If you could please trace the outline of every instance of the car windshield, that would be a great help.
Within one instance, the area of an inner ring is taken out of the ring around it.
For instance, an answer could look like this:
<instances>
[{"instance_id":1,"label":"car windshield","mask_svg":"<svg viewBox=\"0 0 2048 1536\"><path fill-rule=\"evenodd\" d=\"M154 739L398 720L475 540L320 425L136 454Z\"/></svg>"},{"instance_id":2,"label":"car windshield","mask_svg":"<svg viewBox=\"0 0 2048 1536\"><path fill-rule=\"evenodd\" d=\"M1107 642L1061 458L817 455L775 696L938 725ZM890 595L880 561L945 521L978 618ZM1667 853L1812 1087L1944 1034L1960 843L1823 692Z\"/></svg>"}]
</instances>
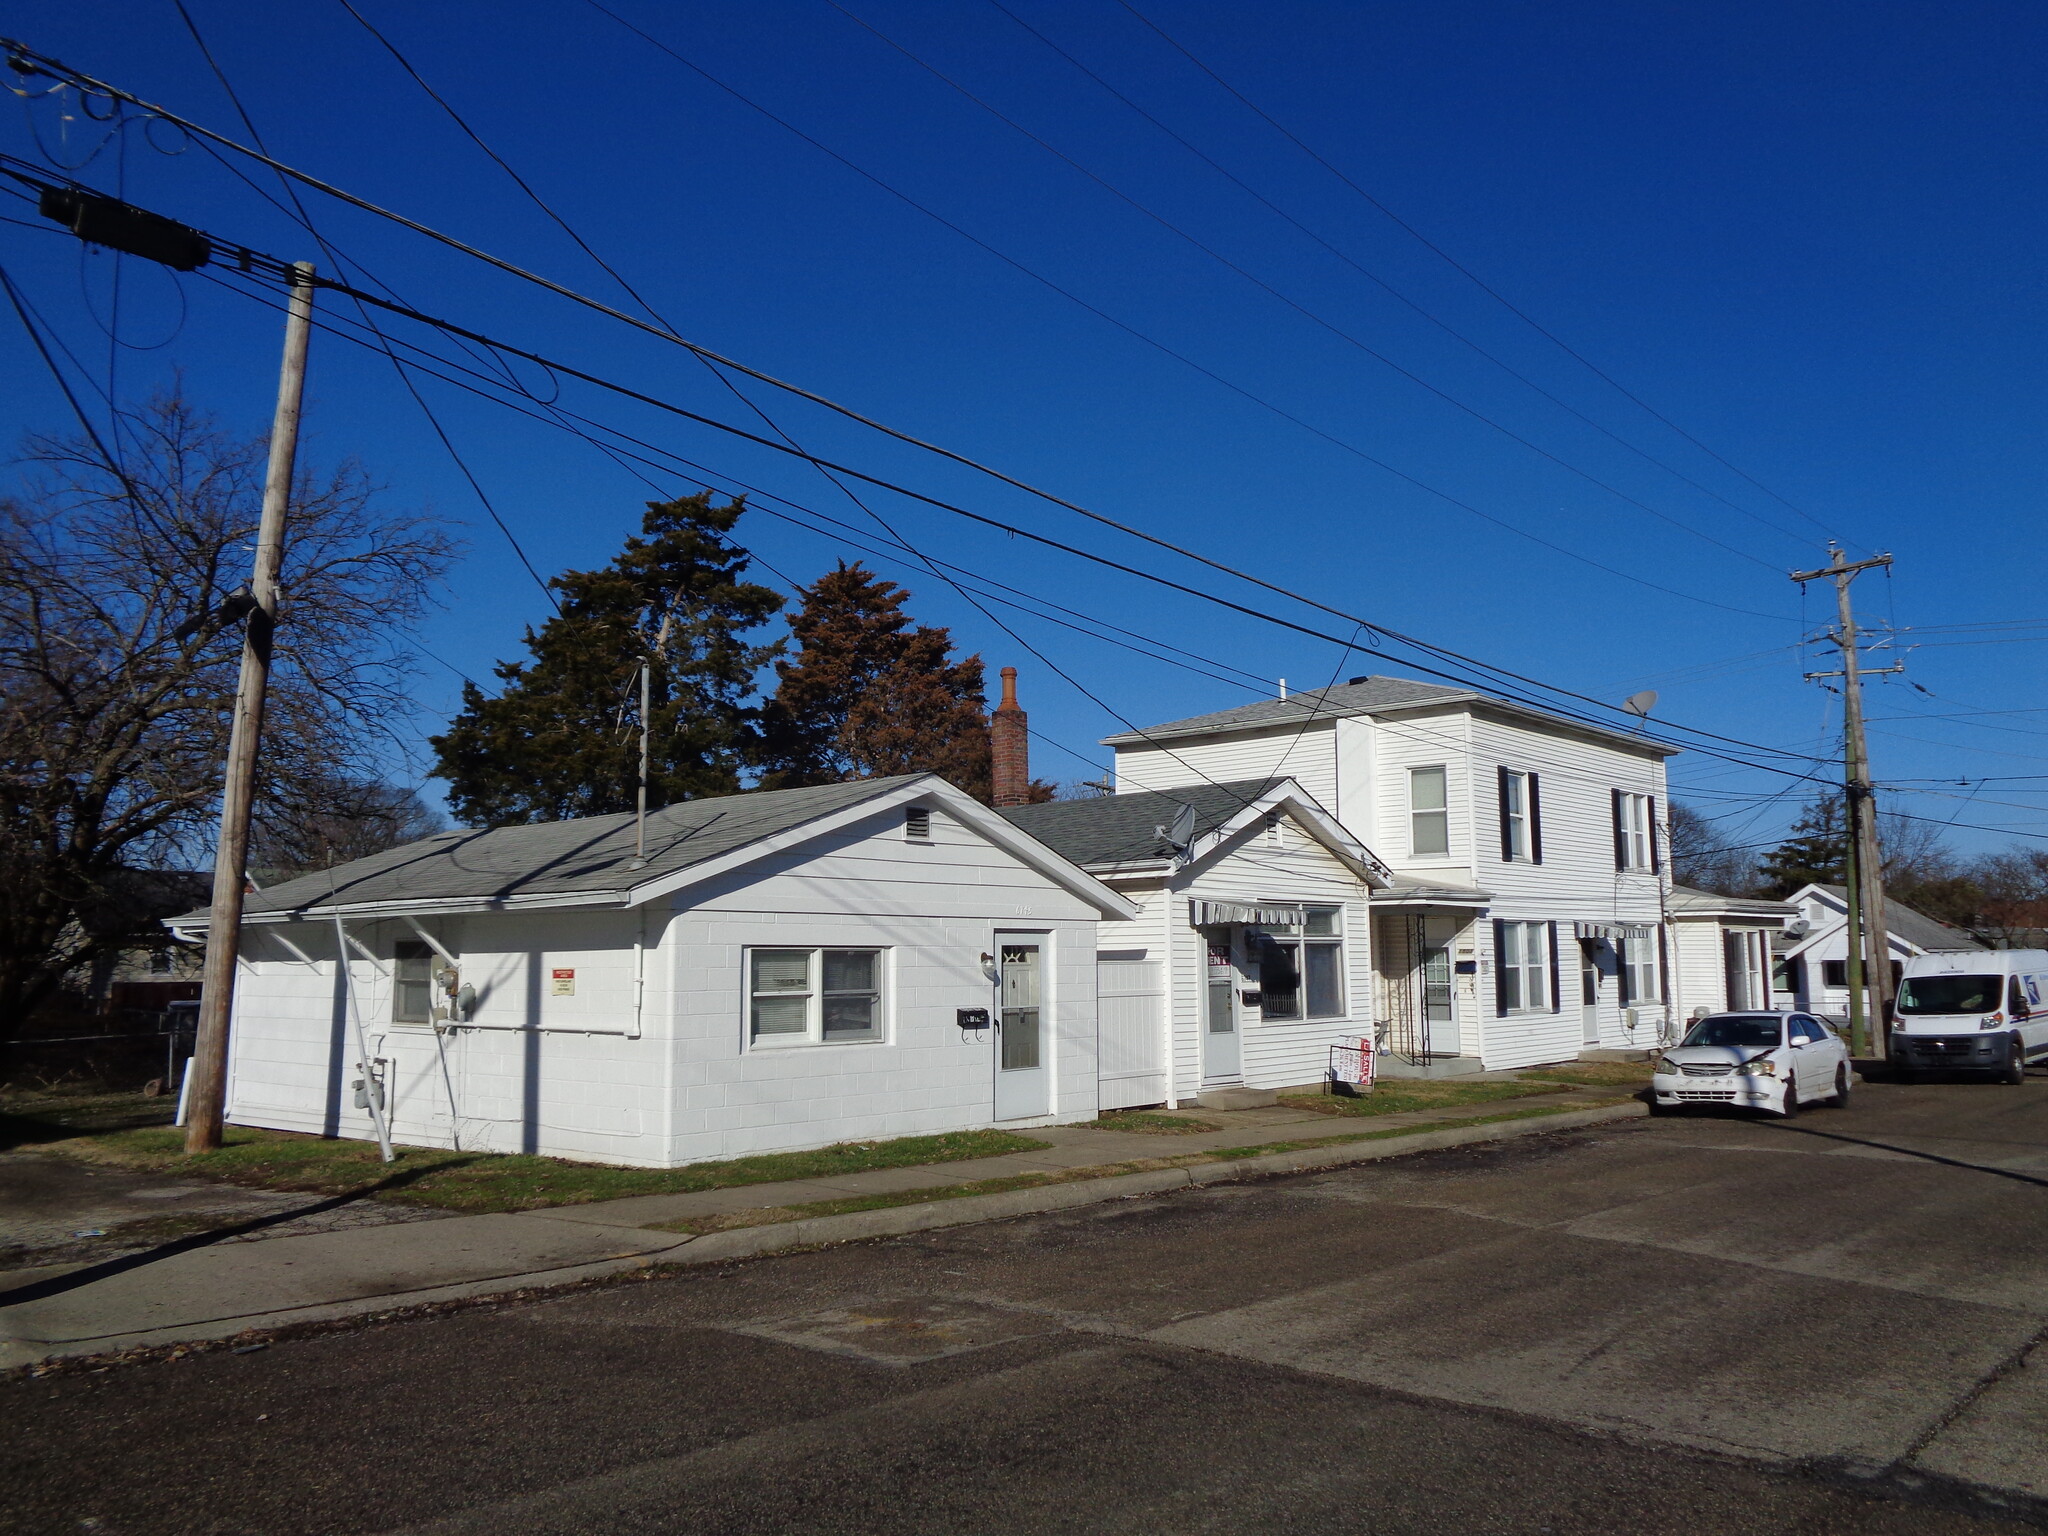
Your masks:
<instances>
[{"instance_id":1,"label":"car windshield","mask_svg":"<svg viewBox=\"0 0 2048 1536\"><path fill-rule=\"evenodd\" d=\"M1776 1047L1782 1042L1782 1025L1779 1019L1769 1016L1724 1015L1707 1017L1695 1024L1682 1041L1682 1045L1740 1048Z\"/></svg>"},{"instance_id":2,"label":"car windshield","mask_svg":"<svg viewBox=\"0 0 2048 1536\"><path fill-rule=\"evenodd\" d=\"M1902 1014L1967 1014L1991 1012L2000 1005L2001 977L1981 975L1937 975L1908 977L1903 983L1897 1001L1897 1011Z\"/></svg>"}]
</instances>

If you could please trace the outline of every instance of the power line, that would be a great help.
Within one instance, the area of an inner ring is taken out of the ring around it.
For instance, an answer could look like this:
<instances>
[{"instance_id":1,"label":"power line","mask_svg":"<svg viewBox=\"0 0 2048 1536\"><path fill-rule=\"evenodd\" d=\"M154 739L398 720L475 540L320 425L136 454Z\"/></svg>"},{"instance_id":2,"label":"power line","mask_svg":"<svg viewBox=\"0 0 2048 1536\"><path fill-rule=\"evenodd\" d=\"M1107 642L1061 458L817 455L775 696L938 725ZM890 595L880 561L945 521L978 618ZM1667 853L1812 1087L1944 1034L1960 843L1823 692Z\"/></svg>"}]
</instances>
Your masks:
<instances>
[{"instance_id":1,"label":"power line","mask_svg":"<svg viewBox=\"0 0 2048 1536\"><path fill-rule=\"evenodd\" d=\"M525 569L558 614L562 609L553 589L533 563L436 414L407 373L405 367L387 344L383 349L404 387L427 419L429 426ZM184 0L172 0L190 36L258 148L266 148L255 122L205 39ZM337 269L345 269L341 254L320 234L289 178L279 173L280 185L296 211L297 219ZM357 306L372 331L382 336L358 300ZM366 279L375 281L361 266Z\"/></svg>"},{"instance_id":2,"label":"power line","mask_svg":"<svg viewBox=\"0 0 2048 1536\"><path fill-rule=\"evenodd\" d=\"M1124 9L1209 78L1383 216L1549 342L1660 423L1759 490L1830 536L1832 531L1813 516L1737 466L1648 403L1506 297L1292 132L1127 0L1117 0Z\"/></svg>"},{"instance_id":3,"label":"power line","mask_svg":"<svg viewBox=\"0 0 2048 1536\"><path fill-rule=\"evenodd\" d=\"M1804 543L1809 536L1791 530L1720 494L1597 421L1521 372L1358 261L1352 255L1292 215L1117 88L1113 84L998 0L988 0L989 4L1121 103L1279 218L1381 289L1389 296L1545 400L1691 488L1777 532Z\"/></svg>"},{"instance_id":4,"label":"power line","mask_svg":"<svg viewBox=\"0 0 2048 1536\"><path fill-rule=\"evenodd\" d=\"M1048 152L1163 229L1325 331L1487 427L1621 501L1744 560L1775 573L1778 568L1750 552L1716 538L1623 491L1538 444L1444 390L1262 278L1116 186L961 84L836 0L824 2L988 114Z\"/></svg>"}]
</instances>

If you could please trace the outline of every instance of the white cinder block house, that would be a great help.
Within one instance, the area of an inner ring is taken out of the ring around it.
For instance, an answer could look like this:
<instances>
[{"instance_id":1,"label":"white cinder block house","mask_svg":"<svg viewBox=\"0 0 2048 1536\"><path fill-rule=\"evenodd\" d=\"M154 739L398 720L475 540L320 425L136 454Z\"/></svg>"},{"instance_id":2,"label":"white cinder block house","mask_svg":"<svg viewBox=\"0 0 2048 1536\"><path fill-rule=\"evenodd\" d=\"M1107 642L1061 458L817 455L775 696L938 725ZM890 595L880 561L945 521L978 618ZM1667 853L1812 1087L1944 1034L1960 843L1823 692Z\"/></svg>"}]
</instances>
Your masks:
<instances>
[{"instance_id":1,"label":"white cinder block house","mask_svg":"<svg viewBox=\"0 0 2048 1536\"><path fill-rule=\"evenodd\" d=\"M1290 779L1239 781L1007 808L998 813L1126 896L1140 909L1134 922L1104 926L1098 958L1101 1104L1105 1109L1206 1099L1228 1108L1233 1090L1317 1087L1328 1079L1332 1045L1372 1037L1375 996L1368 897L1391 884L1391 872Z\"/></svg>"},{"instance_id":2,"label":"white cinder block house","mask_svg":"<svg viewBox=\"0 0 2048 1536\"><path fill-rule=\"evenodd\" d=\"M1287 776L1392 870L1391 888L1373 893L1372 947L1376 965L1375 1025L1390 1054L1439 1070L1516 1067L1571 1058L1585 1048L1655 1045L1671 1004L1664 913L1665 746L1458 688L1377 675L1283 700L1266 701L1113 736L1118 794Z\"/></svg>"},{"instance_id":3,"label":"white cinder block house","mask_svg":"<svg viewBox=\"0 0 2048 1536\"><path fill-rule=\"evenodd\" d=\"M1845 1017L1850 1009L1847 976L1847 898L1843 886L1815 883L1806 885L1785 899L1791 916L1778 947L1773 983L1778 1005ZM1974 937L1893 900L1886 901L1886 919L1895 978L1906 959L1937 952L1983 950L1989 947Z\"/></svg>"},{"instance_id":4,"label":"white cinder block house","mask_svg":"<svg viewBox=\"0 0 2048 1536\"><path fill-rule=\"evenodd\" d=\"M1097 1111L1097 924L1136 916L1137 906L941 779L917 776L691 801L649 814L645 866L636 868L632 815L442 835L265 890L249 899L235 1001L228 1114L233 1123L361 1138L374 1133L352 1090L366 1056L381 1076L397 1141L659 1166L850 1140L1090 1119ZM180 933L203 933L203 910L171 922Z\"/></svg>"}]
</instances>

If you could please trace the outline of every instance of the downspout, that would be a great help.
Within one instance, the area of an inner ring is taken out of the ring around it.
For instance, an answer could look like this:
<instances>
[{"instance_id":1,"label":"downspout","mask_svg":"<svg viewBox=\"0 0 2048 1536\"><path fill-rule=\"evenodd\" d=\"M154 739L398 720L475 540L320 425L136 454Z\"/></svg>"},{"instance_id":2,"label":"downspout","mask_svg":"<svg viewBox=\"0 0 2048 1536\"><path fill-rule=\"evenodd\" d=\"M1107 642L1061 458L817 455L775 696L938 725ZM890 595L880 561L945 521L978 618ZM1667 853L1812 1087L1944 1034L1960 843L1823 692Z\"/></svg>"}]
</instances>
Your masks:
<instances>
[{"instance_id":1,"label":"downspout","mask_svg":"<svg viewBox=\"0 0 2048 1536\"><path fill-rule=\"evenodd\" d=\"M1176 926L1175 913L1179 898L1172 878L1162 881L1161 897L1162 957L1161 989L1160 993L1162 1062L1165 1075L1166 1108L1175 1109L1182 1107L1178 1096L1175 1051L1176 960L1175 949ZM1201 949L1202 937L1198 930L1190 929L1198 945L1194 972L1198 988L1206 986L1206 955ZM1198 990L1195 1000L1198 1012L1205 994Z\"/></svg>"}]
</instances>

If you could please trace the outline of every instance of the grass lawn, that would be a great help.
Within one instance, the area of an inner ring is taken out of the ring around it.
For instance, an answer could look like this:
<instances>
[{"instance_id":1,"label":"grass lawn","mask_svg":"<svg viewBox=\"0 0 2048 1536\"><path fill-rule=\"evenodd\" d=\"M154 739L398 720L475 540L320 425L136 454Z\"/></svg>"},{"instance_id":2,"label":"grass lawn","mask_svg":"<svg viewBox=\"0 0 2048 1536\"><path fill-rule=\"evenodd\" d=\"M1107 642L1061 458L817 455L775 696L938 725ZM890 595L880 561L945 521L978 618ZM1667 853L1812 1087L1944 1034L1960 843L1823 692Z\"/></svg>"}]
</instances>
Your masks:
<instances>
[{"instance_id":1,"label":"grass lawn","mask_svg":"<svg viewBox=\"0 0 2048 1536\"><path fill-rule=\"evenodd\" d=\"M1601 1087L1635 1087L1648 1083L1651 1076L1650 1062L1608 1061L1583 1061L1528 1070L1521 1074L1522 1078L1577 1085Z\"/></svg>"},{"instance_id":2,"label":"grass lawn","mask_svg":"<svg viewBox=\"0 0 2048 1536\"><path fill-rule=\"evenodd\" d=\"M1119 1110L1100 1113L1095 1122L1096 1129L1164 1135L1190 1135L1216 1131L1223 1127L1213 1122L1139 1110Z\"/></svg>"},{"instance_id":3,"label":"grass lawn","mask_svg":"<svg viewBox=\"0 0 2048 1536\"><path fill-rule=\"evenodd\" d=\"M768 1182L954 1161L1043 1148L1049 1143L1005 1131L974 1131L841 1144L811 1151L761 1155L663 1170L573 1162L535 1156L462 1152L400 1146L394 1164L383 1164L375 1143L229 1126L220 1150L188 1156L182 1152L183 1132L166 1124L174 1106L129 1094L96 1096L23 1095L0 1098L0 1145L35 1145L39 1150L100 1164L214 1178L233 1184L320 1194L368 1194L377 1199L475 1213L525 1210L640 1195L694 1192Z\"/></svg>"},{"instance_id":4,"label":"grass lawn","mask_svg":"<svg viewBox=\"0 0 2048 1536\"><path fill-rule=\"evenodd\" d=\"M1562 1084L1509 1081L1468 1082L1455 1079L1384 1079L1369 1093L1356 1097L1331 1094L1283 1095L1280 1101L1286 1107L1335 1116L1370 1116L1480 1104L1563 1091Z\"/></svg>"}]
</instances>

